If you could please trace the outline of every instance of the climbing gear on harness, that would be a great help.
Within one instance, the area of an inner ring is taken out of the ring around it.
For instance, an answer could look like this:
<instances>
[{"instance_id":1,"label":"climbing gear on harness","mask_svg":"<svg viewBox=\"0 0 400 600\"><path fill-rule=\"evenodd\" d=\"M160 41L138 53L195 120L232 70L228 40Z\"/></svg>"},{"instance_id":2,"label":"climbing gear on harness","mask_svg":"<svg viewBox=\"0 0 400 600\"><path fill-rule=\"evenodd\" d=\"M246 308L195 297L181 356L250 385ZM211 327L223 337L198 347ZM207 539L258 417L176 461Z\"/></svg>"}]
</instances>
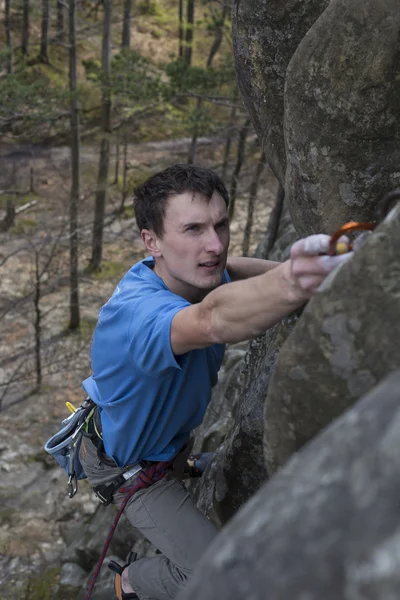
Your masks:
<instances>
[{"instance_id":1,"label":"climbing gear on harness","mask_svg":"<svg viewBox=\"0 0 400 600\"><path fill-rule=\"evenodd\" d=\"M92 577L84 600L89 600L91 596L93 589L114 533L119 520L130 498L139 490L144 489L161 480L166 474L168 470L173 464L173 460L154 463L149 467L139 472L136 478L130 486L118 488L120 493L126 494L119 508L108 533L106 541Z\"/></svg>"},{"instance_id":2,"label":"climbing gear on harness","mask_svg":"<svg viewBox=\"0 0 400 600\"><path fill-rule=\"evenodd\" d=\"M351 232L363 230L372 231L377 227L378 223L374 222L369 223L352 221L345 224L332 234L328 254L332 256L345 253L353 250L353 245L351 242L347 243L338 242L341 236ZM396 189L387 193L386 193L378 203L378 217L380 221L384 219L390 211L400 200L400 189Z\"/></svg>"},{"instance_id":3,"label":"climbing gear on harness","mask_svg":"<svg viewBox=\"0 0 400 600\"><path fill-rule=\"evenodd\" d=\"M127 471L117 477L110 483L106 485L105 484L101 485L94 486L93 489L96 495L104 506L111 504L113 497L114 493L129 479L142 470L141 464L134 465Z\"/></svg>"},{"instance_id":4,"label":"climbing gear on harness","mask_svg":"<svg viewBox=\"0 0 400 600\"><path fill-rule=\"evenodd\" d=\"M130 552L128 559L126 564L122 566L115 561L110 561L108 566L112 571L116 573L115 578L115 590L118 600L138 600L138 597L136 593L127 593L123 591L122 586L122 574L125 568L127 568L131 563L135 561L137 556L136 553Z\"/></svg>"},{"instance_id":5,"label":"climbing gear on harness","mask_svg":"<svg viewBox=\"0 0 400 600\"><path fill-rule=\"evenodd\" d=\"M78 489L78 480L86 477L79 459L79 452L84 428L88 417L95 404L90 398L86 398L80 407L76 409L70 416L63 420L61 429L45 443L44 450L56 459L59 464L66 472L68 476L68 495L70 498L74 497Z\"/></svg>"},{"instance_id":6,"label":"climbing gear on harness","mask_svg":"<svg viewBox=\"0 0 400 600\"><path fill-rule=\"evenodd\" d=\"M204 453L191 454L188 458L183 472L193 478L197 478L201 477L207 466L211 462L215 455L215 453L211 452Z\"/></svg>"}]
</instances>

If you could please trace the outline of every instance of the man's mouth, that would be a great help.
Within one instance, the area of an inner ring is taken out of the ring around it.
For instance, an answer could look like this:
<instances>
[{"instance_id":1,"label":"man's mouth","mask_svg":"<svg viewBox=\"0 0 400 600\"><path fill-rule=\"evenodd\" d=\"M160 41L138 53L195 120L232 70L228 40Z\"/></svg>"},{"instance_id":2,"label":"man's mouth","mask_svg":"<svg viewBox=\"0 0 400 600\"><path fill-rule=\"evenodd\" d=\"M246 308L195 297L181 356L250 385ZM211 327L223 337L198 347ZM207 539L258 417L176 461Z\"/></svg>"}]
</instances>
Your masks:
<instances>
[{"instance_id":1,"label":"man's mouth","mask_svg":"<svg viewBox=\"0 0 400 600\"><path fill-rule=\"evenodd\" d=\"M220 262L219 260L217 261L208 261L200 264L199 266L205 268L209 269L213 269L219 266Z\"/></svg>"}]
</instances>

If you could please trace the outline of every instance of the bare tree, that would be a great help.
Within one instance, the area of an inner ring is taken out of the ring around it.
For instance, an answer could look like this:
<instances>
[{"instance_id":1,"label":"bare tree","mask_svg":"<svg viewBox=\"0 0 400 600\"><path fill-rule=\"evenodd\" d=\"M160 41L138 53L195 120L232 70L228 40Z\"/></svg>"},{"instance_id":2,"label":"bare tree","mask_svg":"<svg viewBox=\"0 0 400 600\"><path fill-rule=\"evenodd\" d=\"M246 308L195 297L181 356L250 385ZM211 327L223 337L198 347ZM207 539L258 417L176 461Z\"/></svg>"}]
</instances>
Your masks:
<instances>
[{"instance_id":1,"label":"bare tree","mask_svg":"<svg viewBox=\"0 0 400 600\"><path fill-rule=\"evenodd\" d=\"M214 40L208 57L207 63L207 67L211 66L213 59L217 53L223 40L223 36L225 21L231 7L231 0L223 0L222 10L220 15L213 15L215 34Z\"/></svg>"},{"instance_id":2,"label":"bare tree","mask_svg":"<svg viewBox=\"0 0 400 600\"><path fill-rule=\"evenodd\" d=\"M104 0L103 40L102 46L102 138L101 142L96 194L92 244L92 255L90 263L87 271L94 272L101 270L103 239L105 209L107 193L107 184L109 165L109 141L111 129L111 102L110 79L111 24L112 14L112 0Z\"/></svg>"},{"instance_id":3,"label":"bare tree","mask_svg":"<svg viewBox=\"0 0 400 600\"><path fill-rule=\"evenodd\" d=\"M119 209L119 213L123 213L125 205L127 194L127 174L128 166L127 159L128 137L127 131L126 127L124 131L123 148L123 181L122 186L121 203Z\"/></svg>"},{"instance_id":4,"label":"bare tree","mask_svg":"<svg viewBox=\"0 0 400 600\"><path fill-rule=\"evenodd\" d=\"M64 23L64 0L57 0L57 11L56 30L56 34L55 38L58 43L62 44L65 42Z\"/></svg>"},{"instance_id":5,"label":"bare tree","mask_svg":"<svg viewBox=\"0 0 400 600\"><path fill-rule=\"evenodd\" d=\"M254 176L250 186L250 191L247 212L247 217L243 241L242 252L243 256L247 256L249 252L251 232L252 230L254 210L258 189L260 179L266 165L266 158L264 152L262 152L256 166Z\"/></svg>"},{"instance_id":6,"label":"bare tree","mask_svg":"<svg viewBox=\"0 0 400 600\"><path fill-rule=\"evenodd\" d=\"M179 33L178 31L179 39L179 57L183 59L184 55L184 16L183 14L184 10L184 0L179 0L178 8L179 28Z\"/></svg>"},{"instance_id":7,"label":"bare tree","mask_svg":"<svg viewBox=\"0 0 400 600\"><path fill-rule=\"evenodd\" d=\"M5 0L4 7L5 14L4 15L5 39L6 43L6 47L8 52L7 57L7 73L10 74L12 73L12 50L11 27L11 0Z\"/></svg>"},{"instance_id":8,"label":"bare tree","mask_svg":"<svg viewBox=\"0 0 400 600\"><path fill-rule=\"evenodd\" d=\"M21 37L21 50L23 55L25 56L28 54L29 38L29 11L30 9L29 4L29 0L23 0L22 28Z\"/></svg>"},{"instance_id":9,"label":"bare tree","mask_svg":"<svg viewBox=\"0 0 400 600\"><path fill-rule=\"evenodd\" d=\"M41 32L40 51L39 55L39 59L41 62L48 63L49 61L48 53L49 37L49 31L50 9L50 0L42 0L42 11Z\"/></svg>"},{"instance_id":10,"label":"bare tree","mask_svg":"<svg viewBox=\"0 0 400 600\"><path fill-rule=\"evenodd\" d=\"M206 64L207 68L211 67L213 60L219 49L223 38L224 25L230 4L230 0L224 0L222 12L219 19L214 16L215 36L213 43L208 56ZM203 98L199 96L197 99L196 108L196 114L199 118L196 119L189 152L188 160L188 164L193 164L195 161L197 146L197 142L199 131L198 125L201 114L203 103Z\"/></svg>"},{"instance_id":11,"label":"bare tree","mask_svg":"<svg viewBox=\"0 0 400 600\"><path fill-rule=\"evenodd\" d=\"M187 66L190 66L192 61L193 40L194 34L194 24L195 4L195 0L187 0L187 11L186 28L185 45L184 60Z\"/></svg>"},{"instance_id":12,"label":"bare tree","mask_svg":"<svg viewBox=\"0 0 400 600\"><path fill-rule=\"evenodd\" d=\"M236 113L237 111L236 102L238 98L238 88L239 87L235 86L234 97L234 106L232 107L228 125L225 143L224 150L223 162L222 171L222 179L226 181L228 170L233 134L236 130Z\"/></svg>"},{"instance_id":13,"label":"bare tree","mask_svg":"<svg viewBox=\"0 0 400 600\"><path fill-rule=\"evenodd\" d=\"M230 192L229 217L231 219L234 214L235 203L237 191L237 187L239 175L245 159L245 149L247 136L250 129L251 120L248 117L244 123L240 131L239 136L237 154L237 158L234 170L231 181Z\"/></svg>"},{"instance_id":14,"label":"bare tree","mask_svg":"<svg viewBox=\"0 0 400 600\"><path fill-rule=\"evenodd\" d=\"M80 192L80 127L79 108L77 96L77 71L76 48L76 0L69 0L69 71L71 123L71 177L70 208L70 315L69 330L78 330L80 323L79 296L78 261L78 211Z\"/></svg>"},{"instance_id":15,"label":"bare tree","mask_svg":"<svg viewBox=\"0 0 400 600\"><path fill-rule=\"evenodd\" d=\"M130 49L131 25L132 0L124 0L123 17L122 43L122 48Z\"/></svg>"}]
</instances>

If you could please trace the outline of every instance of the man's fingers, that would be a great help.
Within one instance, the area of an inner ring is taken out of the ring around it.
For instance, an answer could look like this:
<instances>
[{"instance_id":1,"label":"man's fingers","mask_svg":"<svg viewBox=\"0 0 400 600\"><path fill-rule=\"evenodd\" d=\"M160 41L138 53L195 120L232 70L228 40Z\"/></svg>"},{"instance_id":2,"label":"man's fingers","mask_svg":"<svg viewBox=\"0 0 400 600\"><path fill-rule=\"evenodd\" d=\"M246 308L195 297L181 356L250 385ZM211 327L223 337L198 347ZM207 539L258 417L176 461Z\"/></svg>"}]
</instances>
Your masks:
<instances>
[{"instance_id":1,"label":"man's fingers","mask_svg":"<svg viewBox=\"0 0 400 600\"><path fill-rule=\"evenodd\" d=\"M330 237L329 235L321 234L315 234L299 240L292 245L291 252L291 258L295 258L299 256L306 255L313 256L327 253L329 249Z\"/></svg>"},{"instance_id":2,"label":"man's fingers","mask_svg":"<svg viewBox=\"0 0 400 600\"><path fill-rule=\"evenodd\" d=\"M351 255L352 254L349 253L338 256L331 256L327 255L319 256L300 256L297 258L292 259L292 275L299 277L305 275L317 275L324 276L331 272L335 268L339 265L348 260Z\"/></svg>"},{"instance_id":3,"label":"man's fingers","mask_svg":"<svg viewBox=\"0 0 400 600\"><path fill-rule=\"evenodd\" d=\"M302 239L294 243L291 249L291 258L295 258L299 256L314 256L328 254L330 247L330 236L325 234L315 234ZM349 238L344 235L339 238L337 243L344 244L347 248L349 244Z\"/></svg>"}]
</instances>

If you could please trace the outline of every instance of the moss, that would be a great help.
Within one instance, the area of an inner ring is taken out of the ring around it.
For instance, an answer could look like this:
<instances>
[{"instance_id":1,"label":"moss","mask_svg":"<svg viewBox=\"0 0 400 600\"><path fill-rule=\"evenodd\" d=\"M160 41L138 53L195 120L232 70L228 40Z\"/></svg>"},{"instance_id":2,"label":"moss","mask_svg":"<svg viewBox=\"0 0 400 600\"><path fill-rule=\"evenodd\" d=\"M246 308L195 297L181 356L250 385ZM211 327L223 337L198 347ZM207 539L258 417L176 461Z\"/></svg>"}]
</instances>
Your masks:
<instances>
[{"instance_id":1,"label":"moss","mask_svg":"<svg viewBox=\"0 0 400 600\"><path fill-rule=\"evenodd\" d=\"M60 574L60 568L53 568L36 575L38 576L31 577L26 585L21 597L24 600L54 600L54 589L58 582Z\"/></svg>"},{"instance_id":2,"label":"moss","mask_svg":"<svg viewBox=\"0 0 400 600\"><path fill-rule=\"evenodd\" d=\"M17 511L11 508L3 508L1 509L0 510L0 523L5 524L11 524L13 521L13 517Z\"/></svg>"}]
</instances>

